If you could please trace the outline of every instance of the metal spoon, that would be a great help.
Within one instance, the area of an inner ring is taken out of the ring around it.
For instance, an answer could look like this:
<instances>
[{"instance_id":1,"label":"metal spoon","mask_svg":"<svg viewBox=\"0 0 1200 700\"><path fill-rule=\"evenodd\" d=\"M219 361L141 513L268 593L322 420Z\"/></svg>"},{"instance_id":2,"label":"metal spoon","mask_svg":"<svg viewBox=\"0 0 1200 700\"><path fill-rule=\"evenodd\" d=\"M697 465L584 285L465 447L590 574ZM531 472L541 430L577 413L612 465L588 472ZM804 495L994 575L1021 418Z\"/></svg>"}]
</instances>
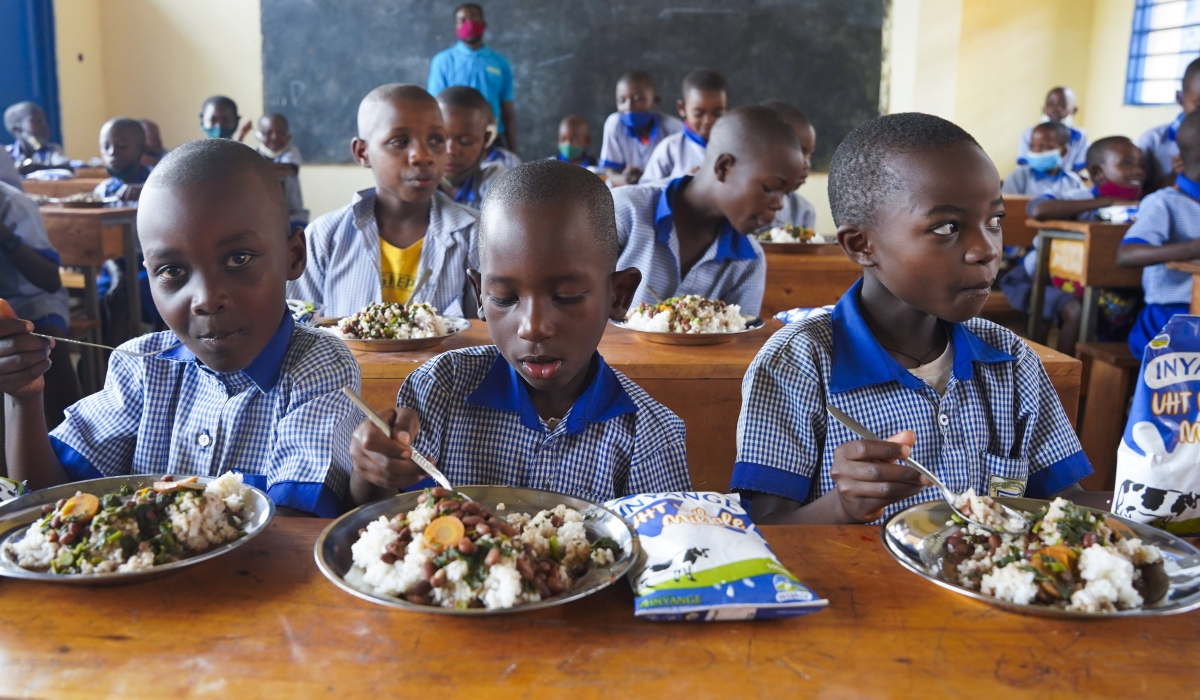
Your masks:
<instances>
[{"instance_id":1,"label":"metal spoon","mask_svg":"<svg viewBox=\"0 0 1200 700\"><path fill-rule=\"evenodd\" d=\"M31 332L30 334L35 336L52 340L56 342L64 342L106 350L117 353L136 358L141 358L154 356L182 345L181 341L163 349L140 353L134 352L99 344L76 340L68 338L63 338Z\"/></svg>"},{"instance_id":2,"label":"metal spoon","mask_svg":"<svg viewBox=\"0 0 1200 700\"><path fill-rule=\"evenodd\" d=\"M929 470L910 458L902 460L905 465L916 470L938 487L954 513L967 522L989 532L997 532L1016 535L1028 532L1031 528L1031 524L1026 516L1019 511L1000 503L995 504L1008 518L1018 518L1025 524L1021 530L1008 530L985 525L973 519L960 511L955 504L957 497L942 481ZM860 437L868 440L881 441L881 439L864 426L834 406L827 404L826 408L830 415Z\"/></svg>"},{"instance_id":3,"label":"metal spoon","mask_svg":"<svg viewBox=\"0 0 1200 700\"><path fill-rule=\"evenodd\" d=\"M392 434L391 426L385 421L349 386L344 386L343 391L367 417L374 424L390 438ZM436 466L410 445L411 459L415 463L442 487L448 490L455 491L446 477Z\"/></svg>"},{"instance_id":4,"label":"metal spoon","mask_svg":"<svg viewBox=\"0 0 1200 700\"><path fill-rule=\"evenodd\" d=\"M408 298L408 300L404 305L406 308L413 303L418 293L424 288L431 277L432 272L431 268L425 268L420 274L418 280Z\"/></svg>"}]
</instances>

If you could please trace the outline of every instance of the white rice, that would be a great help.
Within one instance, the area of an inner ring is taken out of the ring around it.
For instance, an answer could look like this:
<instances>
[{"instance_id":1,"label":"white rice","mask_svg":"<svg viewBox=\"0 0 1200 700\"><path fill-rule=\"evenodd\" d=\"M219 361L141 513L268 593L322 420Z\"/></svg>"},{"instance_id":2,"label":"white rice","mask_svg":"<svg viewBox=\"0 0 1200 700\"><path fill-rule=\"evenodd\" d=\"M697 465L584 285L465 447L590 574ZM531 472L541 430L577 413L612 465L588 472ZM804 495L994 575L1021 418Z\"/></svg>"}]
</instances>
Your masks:
<instances>
[{"instance_id":1,"label":"white rice","mask_svg":"<svg viewBox=\"0 0 1200 700\"><path fill-rule=\"evenodd\" d=\"M1014 562L983 576L980 583L981 592L999 599L1011 601L1020 604L1028 604L1034 600L1038 590L1033 573L1018 568L1018 564Z\"/></svg>"},{"instance_id":2,"label":"white rice","mask_svg":"<svg viewBox=\"0 0 1200 700\"><path fill-rule=\"evenodd\" d=\"M635 330L664 333L684 333L688 334L737 332L746 329L746 320L737 304L727 304L719 300L712 300L696 295L687 295L682 297L668 299L661 304L642 304L630 310L626 317L626 326Z\"/></svg>"}]
</instances>

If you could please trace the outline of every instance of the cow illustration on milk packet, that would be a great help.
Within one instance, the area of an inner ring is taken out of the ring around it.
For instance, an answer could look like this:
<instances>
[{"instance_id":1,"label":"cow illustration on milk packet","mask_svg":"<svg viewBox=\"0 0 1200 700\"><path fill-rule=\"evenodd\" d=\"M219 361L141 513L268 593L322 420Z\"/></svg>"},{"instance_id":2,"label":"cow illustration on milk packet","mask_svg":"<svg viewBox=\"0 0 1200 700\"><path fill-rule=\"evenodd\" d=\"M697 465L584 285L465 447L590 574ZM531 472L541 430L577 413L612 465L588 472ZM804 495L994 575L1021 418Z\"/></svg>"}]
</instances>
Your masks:
<instances>
[{"instance_id":1,"label":"cow illustration on milk packet","mask_svg":"<svg viewBox=\"0 0 1200 700\"><path fill-rule=\"evenodd\" d=\"M1200 316L1175 315L1147 346L1135 392L1130 415L1118 452L1113 512L1130 519L1153 524L1179 535L1200 535L1200 363Z\"/></svg>"},{"instance_id":2,"label":"cow illustration on milk packet","mask_svg":"<svg viewBox=\"0 0 1200 700\"><path fill-rule=\"evenodd\" d=\"M739 496L708 492L671 492L628 496L604 504L627 520L638 534L642 552L628 575L635 592L635 616L658 620L743 620L798 616L828 605L782 566L741 505Z\"/></svg>"}]
</instances>

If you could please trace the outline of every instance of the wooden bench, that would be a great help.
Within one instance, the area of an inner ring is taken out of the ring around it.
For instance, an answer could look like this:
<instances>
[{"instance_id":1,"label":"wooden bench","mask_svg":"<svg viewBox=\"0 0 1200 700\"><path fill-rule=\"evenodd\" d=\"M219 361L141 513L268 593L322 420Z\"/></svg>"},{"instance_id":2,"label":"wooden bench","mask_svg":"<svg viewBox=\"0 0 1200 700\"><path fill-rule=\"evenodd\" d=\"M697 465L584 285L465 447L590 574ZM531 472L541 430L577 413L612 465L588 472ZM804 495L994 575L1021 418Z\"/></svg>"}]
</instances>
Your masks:
<instances>
[{"instance_id":1,"label":"wooden bench","mask_svg":"<svg viewBox=\"0 0 1200 700\"><path fill-rule=\"evenodd\" d=\"M1126 342L1083 342L1076 345L1076 357L1082 361L1081 403L1082 409L1079 426L1080 442L1096 473L1082 481L1085 489L1111 491L1115 486L1116 454L1126 425L1126 411L1135 386L1140 362L1133 356Z\"/></svg>"}]
</instances>

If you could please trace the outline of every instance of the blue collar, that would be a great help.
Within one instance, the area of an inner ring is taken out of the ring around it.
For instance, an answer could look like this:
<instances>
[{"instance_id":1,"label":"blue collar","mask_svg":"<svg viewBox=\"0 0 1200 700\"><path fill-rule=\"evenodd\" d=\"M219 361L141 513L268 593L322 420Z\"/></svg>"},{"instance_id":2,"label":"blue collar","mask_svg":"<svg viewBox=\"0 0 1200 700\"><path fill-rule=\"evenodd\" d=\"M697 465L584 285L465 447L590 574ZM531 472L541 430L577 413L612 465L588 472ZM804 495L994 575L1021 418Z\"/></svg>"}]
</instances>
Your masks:
<instances>
[{"instance_id":1,"label":"blue collar","mask_svg":"<svg viewBox=\"0 0 1200 700\"><path fill-rule=\"evenodd\" d=\"M874 337L863 317L860 298L862 283L861 278L839 300L832 313L832 362L830 393L838 393L895 380L908 389L919 390L925 386L924 382L899 365ZM970 380L974 375L973 362L993 363L1015 361L1016 358L986 343L962 324L949 324L951 328L951 340L954 350L953 377L960 381Z\"/></svg>"},{"instance_id":2,"label":"blue collar","mask_svg":"<svg viewBox=\"0 0 1200 700\"><path fill-rule=\"evenodd\" d=\"M703 148L706 148L707 144L704 138L692 130L690 128L685 121L683 128L683 132L686 138L697 144Z\"/></svg>"},{"instance_id":3,"label":"blue collar","mask_svg":"<svg viewBox=\"0 0 1200 700\"><path fill-rule=\"evenodd\" d=\"M241 373L254 382L263 393L269 392L278 382L282 369L283 360L290 345L295 323L290 312L285 312L276 331L262 351ZM194 362L200 364L194 354L183 345L158 353L157 358L180 362Z\"/></svg>"},{"instance_id":4,"label":"blue collar","mask_svg":"<svg viewBox=\"0 0 1200 700\"><path fill-rule=\"evenodd\" d=\"M655 212L655 223L656 237L658 242L669 247L671 233L674 229L673 216L673 204L680 188L693 178L690 176L684 176L670 181L662 190L658 199ZM718 262L729 260L745 260L754 259L758 256L748 237L734 229L727 220L722 223L717 239L717 248L714 260Z\"/></svg>"},{"instance_id":5,"label":"blue collar","mask_svg":"<svg viewBox=\"0 0 1200 700\"><path fill-rule=\"evenodd\" d=\"M595 376L572 406L566 419L566 429L569 434L578 434L586 430L586 423L602 423L628 413L636 413L638 407L625 391L615 373L597 352L593 356L592 364L597 364ZM492 366L480 384L466 398L467 403L505 411L519 412L521 424L530 430L543 431L544 427L529 397L527 386L516 370L507 361L499 352Z\"/></svg>"},{"instance_id":6,"label":"blue collar","mask_svg":"<svg viewBox=\"0 0 1200 700\"><path fill-rule=\"evenodd\" d=\"M1190 179L1180 172L1176 178L1175 185L1182 193L1196 200L1200 200L1200 183Z\"/></svg>"},{"instance_id":7,"label":"blue collar","mask_svg":"<svg viewBox=\"0 0 1200 700\"><path fill-rule=\"evenodd\" d=\"M475 202L478 198L478 194L473 186L475 175L472 175L460 184L453 198L456 203L465 204L470 204Z\"/></svg>"},{"instance_id":8,"label":"blue collar","mask_svg":"<svg viewBox=\"0 0 1200 700\"><path fill-rule=\"evenodd\" d=\"M651 128L649 134L648 142L656 139L659 132L661 119L658 112L651 112ZM619 122L627 135L632 138L636 139L640 143L641 139L636 130L626 126L623 122Z\"/></svg>"},{"instance_id":9,"label":"blue collar","mask_svg":"<svg viewBox=\"0 0 1200 700\"><path fill-rule=\"evenodd\" d=\"M1178 117L1175 117L1175 120L1171 122L1171 125L1167 127L1167 141L1175 141L1175 134L1179 132L1179 128L1183 123L1183 118L1188 116L1182 112L1180 112Z\"/></svg>"}]
</instances>

